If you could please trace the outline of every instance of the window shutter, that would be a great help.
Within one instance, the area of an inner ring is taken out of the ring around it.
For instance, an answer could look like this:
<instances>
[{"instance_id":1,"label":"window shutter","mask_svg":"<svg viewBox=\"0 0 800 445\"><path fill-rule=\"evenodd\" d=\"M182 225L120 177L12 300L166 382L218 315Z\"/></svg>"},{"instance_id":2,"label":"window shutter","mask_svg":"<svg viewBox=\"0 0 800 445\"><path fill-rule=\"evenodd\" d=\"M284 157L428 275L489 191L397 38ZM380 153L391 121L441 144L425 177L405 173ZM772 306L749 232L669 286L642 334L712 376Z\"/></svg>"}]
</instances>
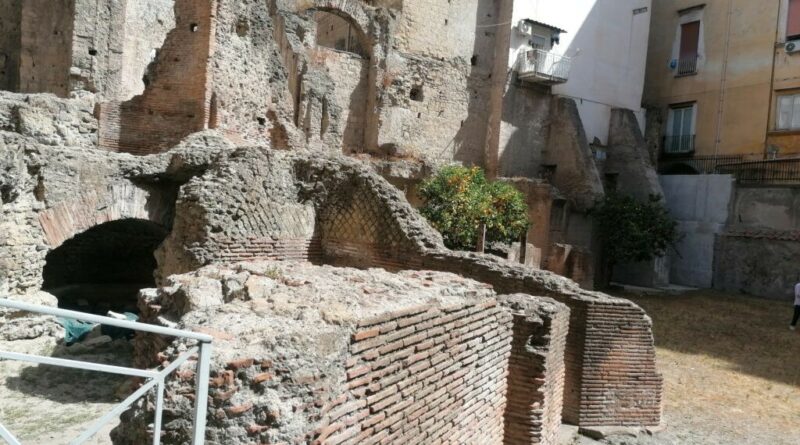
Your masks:
<instances>
[{"instance_id":1,"label":"window shutter","mask_svg":"<svg viewBox=\"0 0 800 445\"><path fill-rule=\"evenodd\" d=\"M789 0L788 16L787 21L787 27L786 31L787 35L787 40L796 37L800 37L800 0Z\"/></svg>"},{"instance_id":2,"label":"window shutter","mask_svg":"<svg viewBox=\"0 0 800 445\"><path fill-rule=\"evenodd\" d=\"M700 23L701 22L697 21L686 23L681 25L681 33L680 52L679 56L681 60L692 59L697 58L698 54ZM798 4L800 4L800 0L798 0Z\"/></svg>"}]
</instances>

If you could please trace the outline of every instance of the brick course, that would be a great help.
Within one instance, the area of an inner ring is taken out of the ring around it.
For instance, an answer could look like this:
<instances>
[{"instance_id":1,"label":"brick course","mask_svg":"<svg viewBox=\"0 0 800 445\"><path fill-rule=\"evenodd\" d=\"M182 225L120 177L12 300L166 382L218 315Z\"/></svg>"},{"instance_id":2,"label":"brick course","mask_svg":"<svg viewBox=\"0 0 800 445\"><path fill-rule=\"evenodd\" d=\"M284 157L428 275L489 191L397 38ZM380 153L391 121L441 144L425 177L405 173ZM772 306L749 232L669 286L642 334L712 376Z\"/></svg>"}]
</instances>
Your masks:
<instances>
[{"instance_id":1,"label":"brick course","mask_svg":"<svg viewBox=\"0 0 800 445\"><path fill-rule=\"evenodd\" d=\"M566 306L547 298L535 298L525 295L518 294L499 298L502 304L512 311L514 319L512 348L509 363L509 369L504 441L505 445L542 444L551 444L555 442L562 418L562 398L564 390L564 354L568 329L569 311Z\"/></svg>"},{"instance_id":2,"label":"brick course","mask_svg":"<svg viewBox=\"0 0 800 445\"><path fill-rule=\"evenodd\" d=\"M347 395L322 409L327 412L313 443L332 445L336 444L441 443L500 443L502 439L508 359L511 348L511 316L492 300L481 303L440 308L429 306L417 306L360 322L359 329L352 335L351 356L347 363Z\"/></svg>"}]
</instances>

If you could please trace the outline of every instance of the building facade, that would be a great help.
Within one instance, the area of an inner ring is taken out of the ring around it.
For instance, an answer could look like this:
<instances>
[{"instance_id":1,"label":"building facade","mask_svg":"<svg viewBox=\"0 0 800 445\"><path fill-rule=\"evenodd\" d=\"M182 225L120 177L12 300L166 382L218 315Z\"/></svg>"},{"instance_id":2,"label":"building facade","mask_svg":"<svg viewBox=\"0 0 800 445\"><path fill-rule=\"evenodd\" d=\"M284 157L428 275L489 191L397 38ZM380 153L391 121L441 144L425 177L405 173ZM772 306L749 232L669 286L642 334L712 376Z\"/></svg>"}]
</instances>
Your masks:
<instances>
[{"instance_id":1,"label":"building facade","mask_svg":"<svg viewBox=\"0 0 800 445\"><path fill-rule=\"evenodd\" d=\"M650 133L662 136L652 138L662 155L687 157L732 156L743 161L795 157L800 154L800 139L796 136L800 126L800 116L795 118L795 107L800 80L796 74L800 64L798 40L800 36L800 2L789 0L754 2L739 0L726 0L701 4L691 1L675 0L654 3L645 90L645 104L661 117L651 122Z\"/></svg>"}]
</instances>

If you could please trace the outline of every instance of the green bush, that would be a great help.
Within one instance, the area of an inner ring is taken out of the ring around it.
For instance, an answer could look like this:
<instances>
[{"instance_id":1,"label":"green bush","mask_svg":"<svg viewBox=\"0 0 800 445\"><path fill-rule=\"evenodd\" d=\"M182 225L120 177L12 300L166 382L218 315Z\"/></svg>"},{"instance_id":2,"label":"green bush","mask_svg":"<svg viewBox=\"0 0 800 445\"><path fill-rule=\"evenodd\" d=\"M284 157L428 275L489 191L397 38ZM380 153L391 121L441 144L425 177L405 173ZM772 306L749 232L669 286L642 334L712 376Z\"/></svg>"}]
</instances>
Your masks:
<instances>
[{"instance_id":1,"label":"green bush","mask_svg":"<svg viewBox=\"0 0 800 445\"><path fill-rule=\"evenodd\" d=\"M485 222L487 230L487 241L513 242L517 240L530 225L527 215L527 208L523 195L512 186L502 182L488 182L481 168L473 167L449 166L442 169L434 176L423 182L420 188L420 194L424 201L421 212L442 235L448 248L473 250L476 245L480 225Z\"/></svg>"},{"instance_id":2,"label":"green bush","mask_svg":"<svg viewBox=\"0 0 800 445\"><path fill-rule=\"evenodd\" d=\"M669 247L678 240L677 224L670 216L661 201L661 196L651 195L646 202L640 202L629 196L613 193L607 195L593 210L594 219L602 245L606 285L615 264L648 261L664 255Z\"/></svg>"}]
</instances>

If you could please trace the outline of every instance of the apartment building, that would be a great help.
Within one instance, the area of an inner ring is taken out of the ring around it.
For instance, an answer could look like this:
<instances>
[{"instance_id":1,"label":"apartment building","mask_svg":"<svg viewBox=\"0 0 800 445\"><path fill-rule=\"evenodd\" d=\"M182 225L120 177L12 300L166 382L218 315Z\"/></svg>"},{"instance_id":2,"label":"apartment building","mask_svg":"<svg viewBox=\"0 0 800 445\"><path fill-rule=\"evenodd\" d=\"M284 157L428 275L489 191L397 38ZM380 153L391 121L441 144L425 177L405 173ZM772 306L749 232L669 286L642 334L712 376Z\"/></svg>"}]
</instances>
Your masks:
<instances>
[{"instance_id":1,"label":"apartment building","mask_svg":"<svg viewBox=\"0 0 800 445\"><path fill-rule=\"evenodd\" d=\"M666 161L677 157L687 159L685 165L679 167L673 162L662 163L662 168L683 168L685 172L710 172L720 163L776 159L800 156L800 0L749 1L745 0L718 0L703 3L696 0L664 0L653 3L644 99L644 104L652 111L647 128L652 150Z\"/></svg>"}]
</instances>

